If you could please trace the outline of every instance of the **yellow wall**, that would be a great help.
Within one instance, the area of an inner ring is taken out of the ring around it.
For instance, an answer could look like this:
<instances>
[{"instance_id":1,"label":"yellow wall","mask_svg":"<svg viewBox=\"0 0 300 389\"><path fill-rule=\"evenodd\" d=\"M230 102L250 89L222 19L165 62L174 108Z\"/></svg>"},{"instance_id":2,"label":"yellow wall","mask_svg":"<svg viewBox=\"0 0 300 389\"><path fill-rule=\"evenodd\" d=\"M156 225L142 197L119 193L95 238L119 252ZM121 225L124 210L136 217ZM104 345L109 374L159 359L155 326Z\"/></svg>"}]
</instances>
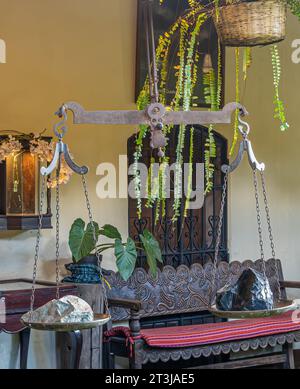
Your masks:
<instances>
[{"instance_id":1,"label":"yellow wall","mask_svg":"<svg viewBox=\"0 0 300 389\"><path fill-rule=\"evenodd\" d=\"M0 38L5 40L7 45L7 64L0 65L0 129L14 129L24 131L39 131L46 127L49 134L56 119L53 114L64 101L73 100L80 102L87 109L129 109L134 107L135 40L136 30L136 0L0 0ZM300 184L298 164L298 150L300 137L297 126L300 115L298 105L298 91L300 87L299 66L291 62L291 41L300 37L299 22L293 17L289 17L288 38L280 46L284 73L282 95L286 103L290 130L285 134L280 133L278 123L272 119L273 97L271 63L268 48L254 49L254 62L250 72L244 103L251 114L249 121L252 126L252 140L258 157L267 163L267 176L278 255L283 261L285 272L290 279L300 279L298 232L300 220ZM73 126L70 120L70 128L66 140L77 162L88 164L91 170L89 180L92 201L96 221L118 225L123 233L127 234L127 200L99 200L96 195L96 166L103 161L117 163L119 154L126 154L126 140L136 129L128 127ZM232 178L230 200L230 242L232 259L258 258L258 252L251 177L246 163ZM31 276L35 236L35 232L0 233L0 278ZM79 177L74 177L62 191L62 256L68 263L70 256L67 244L68 229L75 217L86 217ZM54 278L54 231L43 231L39 278ZM35 334L31 354L38 352L40 358L31 358L31 366L54 366L53 354L45 352L54 339L48 336L38 344L40 338ZM227 54L226 102L234 100L234 53L230 48ZM0 335L0 367L15 366L15 355L8 358L11 340L8 336ZM114 263L111 256L106 256L104 261L105 267L112 267ZM219 130L226 136L231 137L230 125ZM16 352L16 340L13 339L13 348Z\"/></svg>"},{"instance_id":2,"label":"yellow wall","mask_svg":"<svg viewBox=\"0 0 300 389\"><path fill-rule=\"evenodd\" d=\"M51 135L53 123L57 120L54 113L63 102L70 100L78 101L88 109L119 109L134 108L135 39L136 31L136 1L126 0L101 1L97 0L26 0L0 1L2 8L0 19L1 37L7 43L7 64L1 66L0 77L1 88L0 97L0 105L1 129L16 129L24 131L38 131L46 127ZM70 117L70 129L65 139L78 163L86 163L90 168L89 183L92 203L95 211L95 219L102 223L109 222L120 226L124 233L128 232L125 222L127 213L126 200L120 201L99 200L96 195L96 166L103 161L118 162L118 154L126 154L126 138L134 132L133 128L124 128L88 126L73 127ZM1 260L7 263L1 270L1 277L30 276L31 272L35 232L18 233L1 233ZM68 231L74 217L87 217L79 177L74 177L70 183L62 189L62 213L61 217L62 243L62 257L70 257L67 243ZM54 255L54 231L43 231L40 273L42 278L54 274L53 259Z\"/></svg>"},{"instance_id":3,"label":"yellow wall","mask_svg":"<svg viewBox=\"0 0 300 389\"><path fill-rule=\"evenodd\" d=\"M52 124L57 120L54 113L64 101L73 100L80 102L88 109L119 109L134 108L135 41L136 31L136 0L25 0L0 0L0 38L5 40L7 45L7 63L0 66L0 129L15 129L23 131L39 131L47 127L51 135ZM126 154L126 139L134 132L133 128L116 128L88 126L73 127L70 120L70 129L66 139L72 153L78 162L87 164L91 170L89 183L95 219L104 224L108 222L119 226L123 233L127 234L127 200L99 200L96 195L96 166L102 162L118 162L118 154ZM15 233L0 233L0 278L31 276L35 237L35 232ZM73 220L77 217L87 218L79 177L74 177L68 186L62 189L62 215L61 219L62 241L62 257L70 258L67 242L68 231ZM43 231L39 279L54 278L54 231ZM39 358L31 358L31 366L54 366L53 355L42 351L54 340L48 338L38 344L41 334L35 334L31 353L39 349ZM0 367L15 366L15 353L8 359L11 337L0 335ZM105 263L110 266L109 257ZM12 350L16 349L15 339Z\"/></svg>"}]
</instances>

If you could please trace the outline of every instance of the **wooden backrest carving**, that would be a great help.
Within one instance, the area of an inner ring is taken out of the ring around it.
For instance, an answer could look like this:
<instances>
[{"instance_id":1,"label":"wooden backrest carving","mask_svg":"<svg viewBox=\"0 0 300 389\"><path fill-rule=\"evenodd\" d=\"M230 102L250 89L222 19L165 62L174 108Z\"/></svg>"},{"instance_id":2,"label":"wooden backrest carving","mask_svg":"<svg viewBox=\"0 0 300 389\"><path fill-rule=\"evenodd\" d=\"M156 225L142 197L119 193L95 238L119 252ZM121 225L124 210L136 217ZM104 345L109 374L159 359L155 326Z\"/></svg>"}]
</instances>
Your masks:
<instances>
[{"instance_id":1,"label":"wooden backrest carving","mask_svg":"<svg viewBox=\"0 0 300 389\"><path fill-rule=\"evenodd\" d=\"M142 301L142 306L141 317L149 317L185 313L197 312L207 310L210 300L212 291L213 269L213 263L209 262L203 266L199 264L194 264L189 268L183 264L176 269L170 266L166 266L161 270L159 270L156 278L154 278L142 268L135 269L134 273L127 282L121 279L118 273L111 272L106 277L112 288L108 293L113 297L134 298ZM261 260L255 261L248 260L242 263L235 261L230 263L224 262L219 262L217 275L218 283L218 289L229 282L233 282L238 278L242 271L248 268L252 268L262 272ZM266 262L266 268L267 274L272 290L276 295L276 268L274 259L271 259ZM129 316L128 310L119 308L112 308L112 315L113 321L127 320ZM281 281L282 279L282 270L280 260L277 260Z\"/></svg>"}]
</instances>

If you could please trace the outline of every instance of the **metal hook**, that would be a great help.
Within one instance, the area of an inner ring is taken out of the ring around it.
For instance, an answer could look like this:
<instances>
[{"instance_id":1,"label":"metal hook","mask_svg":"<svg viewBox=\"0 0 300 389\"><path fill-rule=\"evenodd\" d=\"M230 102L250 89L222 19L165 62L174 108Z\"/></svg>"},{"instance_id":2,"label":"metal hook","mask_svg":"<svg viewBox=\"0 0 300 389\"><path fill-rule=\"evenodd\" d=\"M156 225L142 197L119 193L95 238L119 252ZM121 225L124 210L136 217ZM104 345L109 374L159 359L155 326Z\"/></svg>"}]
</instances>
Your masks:
<instances>
[{"instance_id":1,"label":"metal hook","mask_svg":"<svg viewBox=\"0 0 300 389\"><path fill-rule=\"evenodd\" d=\"M241 119L241 114L238 115L238 120L240 124L238 127L239 130L244 139L246 139L248 136L250 132L250 125L246 122ZM245 128L247 129L244 129Z\"/></svg>"},{"instance_id":2,"label":"metal hook","mask_svg":"<svg viewBox=\"0 0 300 389\"><path fill-rule=\"evenodd\" d=\"M41 168L41 175L46 176L50 175L60 164L62 156L63 156L66 163L72 171L78 174L83 175L88 173L89 169L85 166L80 166L75 163L70 155L68 145L64 144L62 140L67 130L67 126L65 124L67 120L67 106L63 105L56 113L61 119L62 116L63 120L58 123L54 126L54 134L58 137L59 141L57 142L53 158L49 166Z\"/></svg>"},{"instance_id":3,"label":"metal hook","mask_svg":"<svg viewBox=\"0 0 300 389\"><path fill-rule=\"evenodd\" d=\"M67 132L67 128L66 124L67 120L67 107L64 105L62 105L58 111L54 114L64 119L58 123L57 122L54 126L54 132L57 137L57 138L62 139L66 133Z\"/></svg>"},{"instance_id":4,"label":"metal hook","mask_svg":"<svg viewBox=\"0 0 300 389\"><path fill-rule=\"evenodd\" d=\"M243 138L243 139L240 143L239 150L237 155L235 159L231 164L227 165L223 165L221 169L223 173L227 174L233 172L239 166L242 161L244 154L247 153L249 164L253 170L265 171L265 163L259 163L256 158L253 150L251 142L247 139L250 132L250 125L246 122L241 119L241 117L249 113L241 111L238 117L239 124L238 128Z\"/></svg>"}]
</instances>

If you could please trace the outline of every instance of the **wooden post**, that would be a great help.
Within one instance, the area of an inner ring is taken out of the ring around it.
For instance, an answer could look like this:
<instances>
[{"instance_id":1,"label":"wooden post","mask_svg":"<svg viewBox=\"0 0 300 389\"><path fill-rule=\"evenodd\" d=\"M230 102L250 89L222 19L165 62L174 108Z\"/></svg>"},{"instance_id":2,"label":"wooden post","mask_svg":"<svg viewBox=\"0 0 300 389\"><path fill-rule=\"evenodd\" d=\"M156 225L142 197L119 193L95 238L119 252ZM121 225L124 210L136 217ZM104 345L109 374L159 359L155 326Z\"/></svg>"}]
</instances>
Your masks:
<instances>
[{"instance_id":1,"label":"wooden post","mask_svg":"<svg viewBox=\"0 0 300 389\"><path fill-rule=\"evenodd\" d=\"M140 325L140 315L139 311L131 310L131 316L129 324L131 332L131 334L134 339L134 341L132 353L133 353L130 357L130 361L129 359L131 369L142 369L142 361L140 353L143 347L143 343L144 343L142 339L139 339L140 335L141 326Z\"/></svg>"},{"instance_id":2,"label":"wooden post","mask_svg":"<svg viewBox=\"0 0 300 389\"><path fill-rule=\"evenodd\" d=\"M102 326L94 329L82 331L82 350L79 365L79 369L102 369L103 330ZM103 298L102 285L98 284L77 284L78 296L87 302L92 308L95 313L103 313ZM69 368L70 364L67 360L72 360L74 352L70 346L67 350L65 346L68 342L69 334L59 333L57 335L57 354L58 368L64 369Z\"/></svg>"}]
</instances>

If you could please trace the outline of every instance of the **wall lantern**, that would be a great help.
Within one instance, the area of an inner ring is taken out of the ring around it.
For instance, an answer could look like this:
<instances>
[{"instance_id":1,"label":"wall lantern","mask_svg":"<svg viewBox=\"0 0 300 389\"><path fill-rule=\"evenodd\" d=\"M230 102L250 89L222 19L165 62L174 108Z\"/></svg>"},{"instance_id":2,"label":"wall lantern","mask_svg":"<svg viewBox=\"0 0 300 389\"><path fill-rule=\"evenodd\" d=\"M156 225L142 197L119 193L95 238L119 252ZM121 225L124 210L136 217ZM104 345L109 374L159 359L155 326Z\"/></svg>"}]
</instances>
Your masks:
<instances>
[{"instance_id":1,"label":"wall lantern","mask_svg":"<svg viewBox=\"0 0 300 389\"><path fill-rule=\"evenodd\" d=\"M40 174L39 174L41 163L40 152L41 154L40 144L46 145L50 145L51 138L47 137L39 137L39 144L33 134L26 135L21 134L16 136L6 135L0 135L0 230L32 230L38 228L38 210L40 199ZM51 189L47 188L47 198L43 220L43 228L51 228Z\"/></svg>"}]
</instances>

